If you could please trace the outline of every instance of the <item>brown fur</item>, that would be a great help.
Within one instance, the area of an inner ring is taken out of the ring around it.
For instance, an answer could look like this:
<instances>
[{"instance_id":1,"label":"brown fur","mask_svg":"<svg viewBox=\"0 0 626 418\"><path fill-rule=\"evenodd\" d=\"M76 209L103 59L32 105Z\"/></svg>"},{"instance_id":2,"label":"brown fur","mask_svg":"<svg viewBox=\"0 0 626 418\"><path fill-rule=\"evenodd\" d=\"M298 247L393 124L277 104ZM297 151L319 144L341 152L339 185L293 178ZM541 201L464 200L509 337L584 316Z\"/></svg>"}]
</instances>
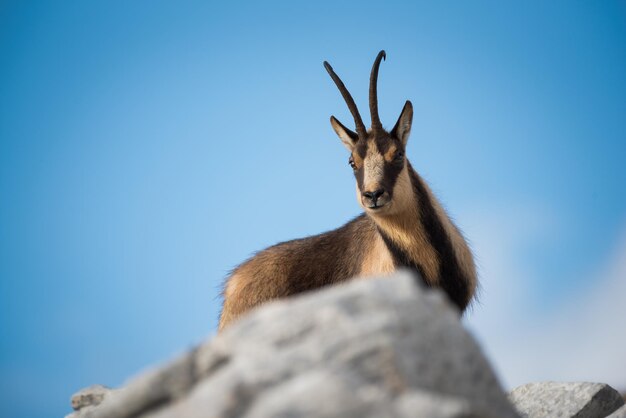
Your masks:
<instances>
[{"instance_id":1,"label":"brown fur","mask_svg":"<svg viewBox=\"0 0 626 418\"><path fill-rule=\"evenodd\" d=\"M411 260L423 267L422 273L424 281L431 286L439 286L439 256L430 243L420 221L418 207L411 190L410 177L411 170L408 161L395 186L393 203L396 207L391 215L361 215L339 229L315 236L281 243L262 251L235 269L226 283L224 294L224 305L219 324L219 330L250 309L266 302L345 281L357 276L362 277L388 275L400 267L382 239L379 228L407 253ZM443 222L460 264L467 276L470 291L467 297L467 304L473 296L476 285L476 274L471 253L463 237L445 213L439 203L429 191L438 215Z\"/></svg>"},{"instance_id":2,"label":"brown fur","mask_svg":"<svg viewBox=\"0 0 626 418\"><path fill-rule=\"evenodd\" d=\"M219 325L220 331L227 324L244 312L267 301L284 297L344 281L361 273L364 265L371 269L375 265L365 259L374 255L365 254L364 249L371 248L377 233L375 226L364 214L338 229L315 236L281 243L262 251L235 269L226 284L224 295L224 304Z\"/></svg>"}]
</instances>

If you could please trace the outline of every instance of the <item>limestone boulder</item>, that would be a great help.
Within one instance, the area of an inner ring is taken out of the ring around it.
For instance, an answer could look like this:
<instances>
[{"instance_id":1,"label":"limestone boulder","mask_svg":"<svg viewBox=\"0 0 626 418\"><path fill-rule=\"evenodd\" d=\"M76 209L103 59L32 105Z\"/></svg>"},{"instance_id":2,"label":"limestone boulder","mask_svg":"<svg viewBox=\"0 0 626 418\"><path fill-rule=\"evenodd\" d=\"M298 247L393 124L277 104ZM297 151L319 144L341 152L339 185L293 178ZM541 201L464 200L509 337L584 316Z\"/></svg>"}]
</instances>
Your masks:
<instances>
[{"instance_id":1,"label":"limestone boulder","mask_svg":"<svg viewBox=\"0 0 626 418\"><path fill-rule=\"evenodd\" d=\"M509 394L509 398L523 417L531 418L558 417L568 418L572 417L581 418L605 418L625 404L619 392L608 385L600 383L576 382L572 383L554 382L538 382L523 385L516 388Z\"/></svg>"},{"instance_id":2,"label":"limestone boulder","mask_svg":"<svg viewBox=\"0 0 626 418\"><path fill-rule=\"evenodd\" d=\"M97 405L87 406L72 414L72 418L176 417L180 418L203 417L413 417L517 417L492 368L474 339L461 324L458 312L441 291L421 288L418 280L406 271L390 277L375 279L356 279L348 283L265 305L251 312L219 335L171 362L134 378L121 388L110 393Z\"/></svg>"}]
</instances>

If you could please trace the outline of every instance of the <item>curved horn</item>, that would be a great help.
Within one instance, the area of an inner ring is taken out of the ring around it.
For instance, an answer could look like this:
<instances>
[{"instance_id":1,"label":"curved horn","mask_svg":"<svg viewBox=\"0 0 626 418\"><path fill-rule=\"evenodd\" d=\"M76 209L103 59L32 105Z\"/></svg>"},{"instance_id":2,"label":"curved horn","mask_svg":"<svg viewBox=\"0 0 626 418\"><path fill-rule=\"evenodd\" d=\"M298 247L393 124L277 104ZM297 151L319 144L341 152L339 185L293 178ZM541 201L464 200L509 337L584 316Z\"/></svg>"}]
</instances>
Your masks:
<instances>
[{"instance_id":1,"label":"curved horn","mask_svg":"<svg viewBox=\"0 0 626 418\"><path fill-rule=\"evenodd\" d=\"M382 59L386 59L386 54L384 50L381 50L378 54L373 65L371 72L370 80L369 99L369 103L371 115L372 130L377 130L382 129L382 124L381 124L378 112L377 91L377 83L379 67Z\"/></svg>"},{"instance_id":2,"label":"curved horn","mask_svg":"<svg viewBox=\"0 0 626 418\"><path fill-rule=\"evenodd\" d=\"M328 62L324 60L324 66L327 71L335 83L342 95L354 119L357 133L360 139L365 139L367 136L365 125L364 125L360 115L357 107L352 97L342 81L336 74Z\"/></svg>"}]
</instances>

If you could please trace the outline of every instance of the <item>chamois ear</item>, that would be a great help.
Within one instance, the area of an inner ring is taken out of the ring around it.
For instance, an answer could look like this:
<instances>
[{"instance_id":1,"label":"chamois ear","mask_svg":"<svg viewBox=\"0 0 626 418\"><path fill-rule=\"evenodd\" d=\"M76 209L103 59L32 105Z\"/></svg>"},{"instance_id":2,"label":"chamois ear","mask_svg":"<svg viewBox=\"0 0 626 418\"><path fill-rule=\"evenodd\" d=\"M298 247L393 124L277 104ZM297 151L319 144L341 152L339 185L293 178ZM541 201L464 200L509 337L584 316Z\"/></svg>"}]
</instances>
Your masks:
<instances>
[{"instance_id":1,"label":"chamois ear","mask_svg":"<svg viewBox=\"0 0 626 418\"><path fill-rule=\"evenodd\" d=\"M346 127L333 116L331 116L330 119L331 125L336 133L339 137L346 148L351 152L354 148L358 139L358 134L351 130Z\"/></svg>"},{"instance_id":2,"label":"chamois ear","mask_svg":"<svg viewBox=\"0 0 626 418\"><path fill-rule=\"evenodd\" d=\"M404 146L406 146L412 125L413 111L412 103L407 100L404 106L400 116L394 127L391 132L392 136L397 138L401 141Z\"/></svg>"}]
</instances>

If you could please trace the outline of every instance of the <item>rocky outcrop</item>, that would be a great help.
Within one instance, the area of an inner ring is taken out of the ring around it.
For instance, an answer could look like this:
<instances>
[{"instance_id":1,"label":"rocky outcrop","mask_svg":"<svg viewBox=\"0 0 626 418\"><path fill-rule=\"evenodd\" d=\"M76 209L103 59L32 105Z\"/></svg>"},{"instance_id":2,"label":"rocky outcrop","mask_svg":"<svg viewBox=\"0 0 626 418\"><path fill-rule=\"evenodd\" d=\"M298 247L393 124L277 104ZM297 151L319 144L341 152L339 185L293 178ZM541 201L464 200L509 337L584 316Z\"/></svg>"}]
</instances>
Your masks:
<instances>
[{"instance_id":1,"label":"rocky outcrop","mask_svg":"<svg viewBox=\"0 0 626 418\"><path fill-rule=\"evenodd\" d=\"M624 405L617 410L609 415L608 416L607 418L626 418L626 405Z\"/></svg>"},{"instance_id":2,"label":"rocky outcrop","mask_svg":"<svg viewBox=\"0 0 626 418\"><path fill-rule=\"evenodd\" d=\"M113 390L105 386L99 385L93 385L80 390L71 397L71 405L74 410L79 410L87 406L92 406L99 405L104 399L107 395L108 396Z\"/></svg>"},{"instance_id":3,"label":"rocky outcrop","mask_svg":"<svg viewBox=\"0 0 626 418\"><path fill-rule=\"evenodd\" d=\"M390 278L359 280L286 300L274 302L252 312L217 336L188 353L163 366L138 376L119 389L112 390L102 387L84 389L72 398L72 403L77 410L70 418L114 418L137 417L153 418L240 417L506 417L519 416L498 382L492 369L476 343L460 323L458 312L439 291L422 289L409 273L399 273ZM526 398L521 389L510 397L515 402ZM606 389L583 391L593 399ZM583 410L591 403L577 402Z\"/></svg>"},{"instance_id":4,"label":"rocky outcrop","mask_svg":"<svg viewBox=\"0 0 626 418\"><path fill-rule=\"evenodd\" d=\"M510 393L509 398L523 417L533 418L552 417L603 418L614 412L623 405L624 401L619 393L608 385L599 383L576 383L542 382L527 384L516 388Z\"/></svg>"}]
</instances>

